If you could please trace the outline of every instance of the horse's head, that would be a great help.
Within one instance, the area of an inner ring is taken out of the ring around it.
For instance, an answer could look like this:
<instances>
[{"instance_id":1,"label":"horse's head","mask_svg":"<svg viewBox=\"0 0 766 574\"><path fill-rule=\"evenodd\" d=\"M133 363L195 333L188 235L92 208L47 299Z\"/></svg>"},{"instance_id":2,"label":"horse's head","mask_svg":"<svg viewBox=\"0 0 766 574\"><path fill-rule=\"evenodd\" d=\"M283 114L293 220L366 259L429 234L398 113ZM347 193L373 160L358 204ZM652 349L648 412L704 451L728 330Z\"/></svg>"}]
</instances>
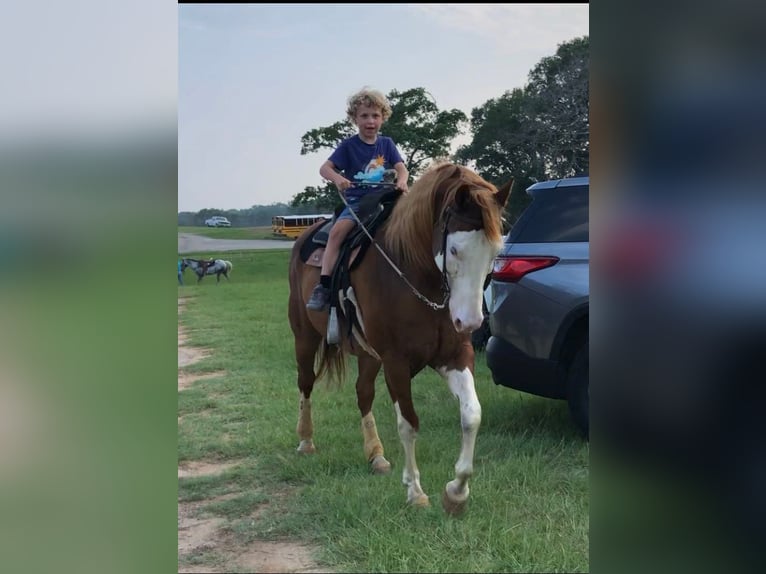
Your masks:
<instances>
[{"instance_id":1,"label":"horse's head","mask_svg":"<svg viewBox=\"0 0 766 574\"><path fill-rule=\"evenodd\" d=\"M502 213L509 196L513 181L509 182L499 190L465 167L454 166L453 175L445 181L444 199L438 223L434 230L433 243L434 260L445 278L450 291L449 308L453 324L458 332L470 332L480 327L483 319L482 302L485 279L491 269L493 260L502 246Z\"/></svg>"},{"instance_id":2,"label":"horse's head","mask_svg":"<svg viewBox=\"0 0 766 574\"><path fill-rule=\"evenodd\" d=\"M479 327L483 319L482 302L484 281L491 268L492 262L502 245L502 213L509 196L513 181L508 182L500 190L467 168L453 164L443 164L428 171L414 183L410 192L399 201L391 218L386 236L387 245L406 262L422 269L433 268L434 262L449 295L449 313L457 332L469 332Z\"/></svg>"}]
</instances>

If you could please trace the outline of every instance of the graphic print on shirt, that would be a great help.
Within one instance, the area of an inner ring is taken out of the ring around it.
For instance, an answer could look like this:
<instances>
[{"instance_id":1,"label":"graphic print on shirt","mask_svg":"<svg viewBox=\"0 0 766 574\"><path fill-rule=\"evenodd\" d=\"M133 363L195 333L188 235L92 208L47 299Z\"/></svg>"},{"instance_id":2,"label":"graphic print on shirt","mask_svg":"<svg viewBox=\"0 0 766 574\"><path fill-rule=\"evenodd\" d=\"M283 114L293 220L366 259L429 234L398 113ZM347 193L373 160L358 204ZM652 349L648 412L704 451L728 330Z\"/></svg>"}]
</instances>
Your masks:
<instances>
[{"instance_id":1,"label":"graphic print on shirt","mask_svg":"<svg viewBox=\"0 0 766 574\"><path fill-rule=\"evenodd\" d=\"M385 159L383 155L379 154L369 162L364 172L360 171L353 176L355 180L374 183L381 182L385 171Z\"/></svg>"}]
</instances>

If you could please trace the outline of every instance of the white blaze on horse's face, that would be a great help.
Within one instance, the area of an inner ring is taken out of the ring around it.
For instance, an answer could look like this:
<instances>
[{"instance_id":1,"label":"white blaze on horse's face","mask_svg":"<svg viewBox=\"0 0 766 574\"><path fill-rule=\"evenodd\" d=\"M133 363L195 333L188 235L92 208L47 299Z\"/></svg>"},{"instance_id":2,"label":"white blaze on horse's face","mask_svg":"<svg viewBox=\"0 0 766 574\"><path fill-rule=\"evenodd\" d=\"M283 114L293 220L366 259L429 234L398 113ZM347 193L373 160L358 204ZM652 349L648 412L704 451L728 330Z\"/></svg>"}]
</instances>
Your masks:
<instances>
[{"instance_id":1,"label":"white blaze on horse's face","mask_svg":"<svg viewBox=\"0 0 766 574\"><path fill-rule=\"evenodd\" d=\"M459 231L448 234L446 244L446 263L447 277L450 288L449 309L453 324L458 332L472 331L480 327L483 319L482 304L484 282L494 257L498 252L500 246L490 243L482 229L472 231ZM437 266L442 271L443 253L439 252L435 258Z\"/></svg>"}]
</instances>

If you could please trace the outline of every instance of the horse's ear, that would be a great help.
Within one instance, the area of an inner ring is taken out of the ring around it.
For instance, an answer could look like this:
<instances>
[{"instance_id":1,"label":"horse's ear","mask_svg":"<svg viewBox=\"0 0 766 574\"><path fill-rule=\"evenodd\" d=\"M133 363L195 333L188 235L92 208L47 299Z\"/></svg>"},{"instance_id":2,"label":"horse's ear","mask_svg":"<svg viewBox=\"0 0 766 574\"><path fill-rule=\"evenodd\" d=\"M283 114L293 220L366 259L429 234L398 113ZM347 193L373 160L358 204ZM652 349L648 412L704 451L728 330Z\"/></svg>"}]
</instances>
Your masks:
<instances>
[{"instance_id":1,"label":"horse's ear","mask_svg":"<svg viewBox=\"0 0 766 574\"><path fill-rule=\"evenodd\" d=\"M502 209L504 208L510 196L510 193L513 186L514 180L512 177L508 182L499 188L497 194L495 194L495 199Z\"/></svg>"}]
</instances>

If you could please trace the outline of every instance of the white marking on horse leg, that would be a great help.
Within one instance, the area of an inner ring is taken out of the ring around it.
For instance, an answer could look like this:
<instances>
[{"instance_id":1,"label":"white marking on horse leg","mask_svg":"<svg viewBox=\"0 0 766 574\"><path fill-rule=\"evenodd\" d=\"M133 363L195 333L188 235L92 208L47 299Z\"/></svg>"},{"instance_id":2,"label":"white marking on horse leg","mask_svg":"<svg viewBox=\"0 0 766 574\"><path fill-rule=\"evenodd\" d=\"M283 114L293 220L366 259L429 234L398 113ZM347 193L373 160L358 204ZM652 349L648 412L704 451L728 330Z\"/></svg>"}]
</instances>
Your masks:
<instances>
[{"instance_id":1,"label":"white marking on horse leg","mask_svg":"<svg viewBox=\"0 0 766 574\"><path fill-rule=\"evenodd\" d=\"M429 504L427 495L424 493L420 484L420 477L415 458L415 441L417 437L417 432L411 425L402 415L397 401L394 405L397 416L397 425L399 433L403 446L405 454L405 462L402 479L403 484L408 487L408 503L418 506L424 506Z\"/></svg>"},{"instance_id":2,"label":"white marking on horse leg","mask_svg":"<svg viewBox=\"0 0 766 574\"><path fill-rule=\"evenodd\" d=\"M297 451L306 454L311 454L315 452L315 447L313 443L313 425L311 411L311 402L309 397L305 397L301 392L299 411L299 418L296 430L300 441Z\"/></svg>"},{"instance_id":3,"label":"white marking on horse leg","mask_svg":"<svg viewBox=\"0 0 766 574\"><path fill-rule=\"evenodd\" d=\"M383 447L378 435L374 416L372 412L370 412L362 418L362 431L364 439L364 451L369 463L375 456L383 455Z\"/></svg>"},{"instance_id":4,"label":"white marking on horse leg","mask_svg":"<svg viewBox=\"0 0 766 574\"><path fill-rule=\"evenodd\" d=\"M463 503L469 496L468 479L473 475L473 463L475 443L481 420L481 407L475 390L474 379L471 371L467 368L460 370L447 370L445 366L437 370L446 380L451 391L459 400L461 417L462 441L460 455L455 466L456 478L447 484L446 491L449 498L456 503Z\"/></svg>"},{"instance_id":5,"label":"white marking on horse leg","mask_svg":"<svg viewBox=\"0 0 766 574\"><path fill-rule=\"evenodd\" d=\"M384 450L377 431L375 419L372 412L370 412L363 417L361 422L364 441L364 450L368 463L370 463L373 473L378 474L387 474L391 469L391 465L384 457Z\"/></svg>"}]
</instances>

